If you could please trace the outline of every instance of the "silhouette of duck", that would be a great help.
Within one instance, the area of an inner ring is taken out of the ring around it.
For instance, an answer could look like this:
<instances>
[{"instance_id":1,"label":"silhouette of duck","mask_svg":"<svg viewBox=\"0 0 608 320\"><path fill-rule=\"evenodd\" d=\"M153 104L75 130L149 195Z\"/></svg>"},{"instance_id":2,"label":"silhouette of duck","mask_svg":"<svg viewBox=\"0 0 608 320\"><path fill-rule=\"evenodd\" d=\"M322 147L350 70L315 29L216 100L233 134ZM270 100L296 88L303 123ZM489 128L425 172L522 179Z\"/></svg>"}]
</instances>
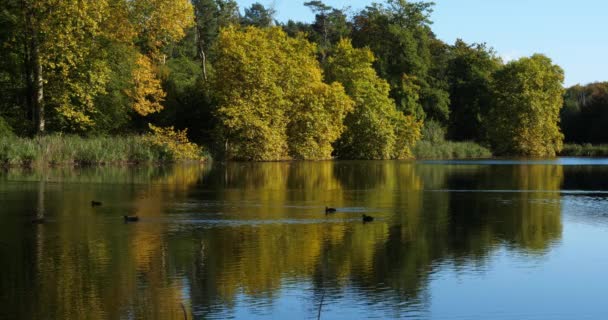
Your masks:
<instances>
[{"instance_id":1,"label":"silhouette of duck","mask_svg":"<svg viewBox=\"0 0 608 320\"><path fill-rule=\"evenodd\" d=\"M335 208L327 207L325 209L325 213L327 214L332 213L336 213L337 210Z\"/></svg>"},{"instance_id":2,"label":"silhouette of duck","mask_svg":"<svg viewBox=\"0 0 608 320\"><path fill-rule=\"evenodd\" d=\"M135 222L139 221L139 217L137 216L125 216L127 215L123 216L126 223L131 222Z\"/></svg>"},{"instance_id":3,"label":"silhouette of duck","mask_svg":"<svg viewBox=\"0 0 608 320\"><path fill-rule=\"evenodd\" d=\"M362 217L363 222L365 223L374 221L374 217L363 214Z\"/></svg>"},{"instance_id":4,"label":"silhouette of duck","mask_svg":"<svg viewBox=\"0 0 608 320\"><path fill-rule=\"evenodd\" d=\"M102 202L97 201L93 200L92 202L91 200L91 206L93 207L102 206Z\"/></svg>"}]
</instances>

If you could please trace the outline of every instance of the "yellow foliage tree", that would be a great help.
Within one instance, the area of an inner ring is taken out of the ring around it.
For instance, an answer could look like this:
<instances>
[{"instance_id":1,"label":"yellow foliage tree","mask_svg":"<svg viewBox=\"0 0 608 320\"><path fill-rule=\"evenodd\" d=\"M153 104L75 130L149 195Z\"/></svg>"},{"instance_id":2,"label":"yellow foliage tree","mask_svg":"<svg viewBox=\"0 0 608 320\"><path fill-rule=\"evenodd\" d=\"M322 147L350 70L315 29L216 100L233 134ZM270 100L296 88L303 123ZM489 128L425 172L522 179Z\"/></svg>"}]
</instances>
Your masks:
<instances>
[{"instance_id":1,"label":"yellow foliage tree","mask_svg":"<svg viewBox=\"0 0 608 320\"><path fill-rule=\"evenodd\" d=\"M494 97L494 102L484 122L494 150L498 155L514 155L539 157L554 156L563 149L563 141L564 137L559 128L560 112L563 105L563 87L564 75L563 70L544 55L536 54L529 58L523 58L508 64L494 74L492 89Z\"/></svg>"},{"instance_id":2,"label":"yellow foliage tree","mask_svg":"<svg viewBox=\"0 0 608 320\"><path fill-rule=\"evenodd\" d=\"M24 46L24 77L27 81L28 91L27 103L33 116L36 132L45 132L47 118L51 120L55 130L86 131L95 125L93 117L98 111L95 105L96 99L106 92L106 87L113 72L108 61L109 48L115 43L139 48L144 57L140 56L133 57L134 65L131 97L136 112L143 115L162 110L161 102L165 95L155 74L154 65L163 62L164 58L161 54L163 47L184 37L186 29L194 24L193 8L189 0L21 0L21 9L23 36L14 45Z\"/></svg>"},{"instance_id":3,"label":"yellow foliage tree","mask_svg":"<svg viewBox=\"0 0 608 320\"><path fill-rule=\"evenodd\" d=\"M126 2L131 6L132 17L138 33L139 38L144 41L144 46L150 56L154 58L159 58L159 50L164 46L170 43L181 40L184 37L186 29L194 25L194 10L190 0L134 0Z\"/></svg>"},{"instance_id":4,"label":"yellow foliage tree","mask_svg":"<svg viewBox=\"0 0 608 320\"><path fill-rule=\"evenodd\" d=\"M132 72L133 79L133 86L127 93L133 101L133 107L134 111L143 116L158 112L163 109L162 103L166 95L161 86L161 81L157 78L150 60L147 56L139 55L135 67Z\"/></svg>"},{"instance_id":5,"label":"yellow foliage tree","mask_svg":"<svg viewBox=\"0 0 608 320\"><path fill-rule=\"evenodd\" d=\"M185 35L185 30L194 25L194 13L192 3L187 0L109 0L113 13L111 18L104 20L104 26L110 39L131 46L138 46L140 51L134 59L135 63L132 72L131 86L126 92L132 103L132 108L137 114L144 116L161 111L164 108L162 104L166 95L161 85L156 65L164 63L163 47L173 42L181 40Z\"/></svg>"},{"instance_id":6,"label":"yellow foliage tree","mask_svg":"<svg viewBox=\"0 0 608 320\"><path fill-rule=\"evenodd\" d=\"M328 59L327 67L328 77L343 84L348 94L355 102L354 111L346 117L345 122L347 129L338 142L337 152L339 157L349 159L397 159L410 158L412 154L411 149L420 138L422 122L415 120L413 116L406 116L396 109L395 103L389 96L390 89L389 84L378 76L372 66L374 59L373 53L368 49L358 49L353 47L350 40L344 39L338 43L332 55Z\"/></svg>"},{"instance_id":7,"label":"yellow foliage tree","mask_svg":"<svg viewBox=\"0 0 608 320\"><path fill-rule=\"evenodd\" d=\"M323 83L323 75L315 55L316 50L315 46L302 37L290 38L279 28L271 28L259 29L251 26L243 30L230 26L220 33L217 46L218 58L215 63L216 77L214 81L214 90L219 103L217 114L220 121L219 131L225 144L226 156L233 159L262 161L292 159L326 159L331 157L332 144L344 129L343 119L352 108L352 103L339 84L329 85Z\"/></svg>"},{"instance_id":8,"label":"yellow foliage tree","mask_svg":"<svg viewBox=\"0 0 608 320\"><path fill-rule=\"evenodd\" d=\"M354 103L346 94L342 85L338 82L328 85L320 82L303 87L294 98L294 103L290 113L290 121L287 131L290 154L293 158L302 160L329 159L333 150L332 143L337 140L345 129L343 122L344 118L348 112L352 111Z\"/></svg>"},{"instance_id":9,"label":"yellow foliage tree","mask_svg":"<svg viewBox=\"0 0 608 320\"><path fill-rule=\"evenodd\" d=\"M197 145L189 141L187 137L187 129L183 130L176 130L172 127L165 128L159 127L149 124L149 127L152 131L152 135L148 136L148 141L154 145L167 149L170 153L174 160L202 160L202 149Z\"/></svg>"},{"instance_id":10,"label":"yellow foliage tree","mask_svg":"<svg viewBox=\"0 0 608 320\"><path fill-rule=\"evenodd\" d=\"M25 45L27 53L26 72L31 90L29 99L32 111L35 115L36 128L37 132L44 132L46 123L45 107L49 108L55 126L62 129L83 130L93 125L91 115L95 112L94 100L97 95L104 92L109 73L109 69L104 60L104 51L99 39L103 34L100 22L109 14L108 0L90 1L67 0L63 1L45 0L24 0L22 4L24 9L24 23Z\"/></svg>"}]
</instances>

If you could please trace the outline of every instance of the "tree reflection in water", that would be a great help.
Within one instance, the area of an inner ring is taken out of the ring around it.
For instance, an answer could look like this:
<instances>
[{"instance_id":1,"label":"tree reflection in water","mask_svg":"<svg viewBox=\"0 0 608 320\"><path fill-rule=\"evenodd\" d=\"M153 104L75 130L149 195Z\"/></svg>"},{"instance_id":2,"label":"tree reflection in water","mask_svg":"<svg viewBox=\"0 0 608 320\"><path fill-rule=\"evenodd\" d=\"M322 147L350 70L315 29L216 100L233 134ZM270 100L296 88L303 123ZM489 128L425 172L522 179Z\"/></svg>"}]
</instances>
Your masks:
<instances>
[{"instance_id":1,"label":"tree reflection in water","mask_svg":"<svg viewBox=\"0 0 608 320\"><path fill-rule=\"evenodd\" d=\"M446 265L463 267L482 264L498 247L534 255L543 255L561 238L560 192L564 179L564 169L560 166L542 165L434 165L394 161L353 162L238 163L164 167L53 169L42 171L14 170L0 174L0 200L4 207L1 220L0 251L0 299L6 303L0 311L0 318L11 315L18 318L105 319L109 318L184 319L181 303L185 304L189 318L233 316L239 307L263 312L282 299L286 288L299 290L304 298L306 317L314 317L322 294L328 302L346 299L344 291L353 292L367 304L381 303L392 306L395 315L429 303L428 284L432 273ZM36 227L24 223L25 215L42 211L51 222ZM121 216L134 213L142 219L136 224L124 225ZM361 224L361 212L371 213L378 219L373 223ZM325 205L341 208L335 215L324 215ZM90 208L90 199L102 199L104 207Z\"/></svg>"}]
</instances>

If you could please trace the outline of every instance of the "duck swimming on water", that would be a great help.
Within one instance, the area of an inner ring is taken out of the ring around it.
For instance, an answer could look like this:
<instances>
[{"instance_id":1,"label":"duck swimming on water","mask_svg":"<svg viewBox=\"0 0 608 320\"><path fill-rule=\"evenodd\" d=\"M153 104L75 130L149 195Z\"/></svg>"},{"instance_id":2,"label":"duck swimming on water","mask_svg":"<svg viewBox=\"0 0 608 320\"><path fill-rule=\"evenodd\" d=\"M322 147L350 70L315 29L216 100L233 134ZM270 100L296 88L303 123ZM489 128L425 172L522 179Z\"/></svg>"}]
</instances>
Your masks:
<instances>
[{"instance_id":1,"label":"duck swimming on water","mask_svg":"<svg viewBox=\"0 0 608 320\"><path fill-rule=\"evenodd\" d=\"M327 214L332 213L336 213L337 210L335 208L327 207L325 209L325 213Z\"/></svg>"},{"instance_id":2,"label":"duck swimming on water","mask_svg":"<svg viewBox=\"0 0 608 320\"><path fill-rule=\"evenodd\" d=\"M102 206L102 202L97 201L93 200L92 202L91 200L91 206L94 207L98 206Z\"/></svg>"},{"instance_id":3,"label":"duck swimming on water","mask_svg":"<svg viewBox=\"0 0 608 320\"><path fill-rule=\"evenodd\" d=\"M127 215L123 216L124 217L124 221L127 223L128 222L135 222L139 221L139 217L137 216L125 216Z\"/></svg>"},{"instance_id":4,"label":"duck swimming on water","mask_svg":"<svg viewBox=\"0 0 608 320\"><path fill-rule=\"evenodd\" d=\"M363 214L362 217L363 222L365 223L374 221L374 217Z\"/></svg>"}]
</instances>

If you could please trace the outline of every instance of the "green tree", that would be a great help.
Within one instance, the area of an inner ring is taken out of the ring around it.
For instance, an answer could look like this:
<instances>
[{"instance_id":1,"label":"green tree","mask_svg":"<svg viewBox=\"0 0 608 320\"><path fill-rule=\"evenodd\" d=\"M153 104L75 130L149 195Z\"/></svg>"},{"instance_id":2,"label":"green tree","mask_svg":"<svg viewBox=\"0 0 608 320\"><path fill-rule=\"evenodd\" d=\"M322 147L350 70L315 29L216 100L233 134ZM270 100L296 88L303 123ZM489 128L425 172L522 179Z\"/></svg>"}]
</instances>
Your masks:
<instances>
[{"instance_id":1,"label":"green tree","mask_svg":"<svg viewBox=\"0 0 608 320\"><path fill-rule=\"evenodd\" d=\"M577 85L567 89L565 96L564 107L561 113L562 127L566 142L603 144L608 142L608 132L605 130L608 125L608 82L601 82L597 83L593 83L583 86Z\"/></svg>"},{"instance_id":2,"label":"green tree","mask_svg":"<svg viewBox=\"0 0 608 320\"><path fill-rule=\"evenodd\" d=\"M303 38L290 38L278 27L261 29L253 27L240 30L235 27L230 27L222 30L217 43L218 56L214 64L216 71L213 89L218 103L217 116L220 124L218 129L223 145L226 158L245 160L279 160L292 158L307 159L323 159L331 157L331 145L343 130L343 118L350 109L350 103L341 86L323 84L323 75L314 55L316 47Z\"/></svg>"},{"instance_id":3,"label":"green tree","mask_svg":"<svg viewBox=\"0 0 608 320\"><path fill-rule=\"evenodd\" d=\"M560 67L552 63L551 59L541 54L536 54L529 58L525 58L509 63L495 73L493 78L492 89L494 100L488 116L484 121L490 142L496 154L501 155L515 155L540 157L547 156L555 156L563 147L563 135L560 131L559 124L559 116L563 103L563 89L564 73Z\"/></svg>"},{"instance_id":4,"label":"green tree","mask_svg":"<svg viewBox=\"0 0 608 320\"><path fill-rule=\"evenodd\" d=\"M129 44L114 42L109 42L104 46L107 51L105 62L106 62L110 71L108 80L104 92L96 96L94 102L96 112L91 115L91 119L95 125L89 129L95 133L112 133L117 134L122 133L132 127L133 102L129 96L129 90L133 85L133 72L138 54L138 49Z\"/></svg>"},{"instance_id":5,"label":"green tree","mask_svg":"<svg viewBox=\"0 0 608 320\"><path fill-rule=\"evenodd\" d=\"M261 28L269 27L273 25L274 21L275 10L271 8L267 8L258 2L252 4L249 8L245 8L245 14L240 21L243 26L253 26Z\"/></svg>"},{"instance_id":6,"label":"green tree","mask_svg":"<svg viewBox=\"0 0 608 320\"><path fill-rule=\"evenodd\" d=\"M490 107L492 95L490 89L491 75L501 67L502 63L495 53L484 44L476 44L470 45L459 39L450 49L447 72L449 81L450 107L449 137L454 140L462 141L469 140L482 141L484 137L482 126L482 119Z\"/></svg>"},{"instance_id":7,"label":"green tree","mask_svg":"<svg viewBox=\"0 0 608 320\"><path fill-rule=\"evenodd\" d=\"M432 74L433 56L432 46L434 38L430 28L430 16L434 4L430 2L410 2L403 0L389 0L386 5L374 3L355 15L353 19L353 44L357 47L369 47L377 58L374 66L380 77L387 80L390 85L391 96L395 101L399 110L418 119L424 119L427 114L432 118L445 123L449 115L449 97L444 87L440 86Z\"/></svg>"},{"instance_id":8,"label":"green tree","mask_svg":"<svg viewBox=\"0 0 608 320\"><path fill-rule=\"evenodd\" d=\"M318 44L321 61L325 61L326 58L333 45L343 38L349 37L352 27L344 11L332 7L325 4L321 1L316 0L314 1L305 2L304 5L310 8L313 13L315 13L315 20L310 27L312 31L309 36L310 40Z\"/></svg>"},{"instance_id":9,"label":"green tree","mask_svg":"<svg viewBox=\"0 0 608 320\"><path fill-rule=\"evenodd\" d=\"M238 10L238 6L236 2L232 0L191 0L194 7L197 57L201 62L204 80L207 80L207 71L208 67L207 63L212 57L213 53L211 51L219 33L220 28L239 23L240 16Z\"/></svg>"},{"instance_id":10,"label":"green tree","mask_svg":"<svg viewBox=\"0 0 608 320\"><path fill-rule=\"evenodd\" d=\"M0 97L0 117L4 118L3 132L9 132L8 128L11 127L18 133L25 133L31 130L32 111L31 104L27 103L27 105L25 100L31 97L28 86L31 82L26 80L25 75L22 71L24 66L23 25L21 6L21 0L7 0L3 2L3 7L0 11Z\"/></svg>"},{"instance_id":11,"label":"green tree","mask_svg":"<svg viewBox=\"0 0 608 320\"><path fill-rule=\"evenodd\" d=\"M394 102L389 96L389 86L387 82L379 78L372 66L374 59L372 52L368 49L355 49L349 40L342 40L337 45L332 56L328 58L327 74L329 80L341 82L344 86L348 94L355 102L355 110L347 116L345 122L347 129L337 143L337 154L340 158L349 159L385 159L406 158L411 156L411 148L419 138L421 123L416 121L412 116L406 116L397 110Z\"/></svg>"},{"instance_id":12,"label":"green tree","mask_svg":"<svg viewBox=\"0 0 608 320\"><path fill-rule=\"evenodd\" d=\"M284 32L286 32L289 36L294 37L301 33L309 34L309 35L313 33L313 31L311 25L303 22L297 22L292 20L288 20L288 22L286 23L281 24L281 28L282 27Z\"/></svg>"},{"instance_id":13,"label":"green tree","mask_svg":"<svg viewBox=\"0 0 608 320\"><path fill-rule=\"evenodd\" d=\"M105 35L100 27L103 19L109 15L107 1L83 1L71 0L58 2L49 0L23 0L20 15L21 19L19 23L22 31L15 40L26 47L23 52L24 72L27 83L27 97L26 102L34 123L35 131L41 133L46 131L47 112L55 122L51 125L57 129L83 130L93 125L90 115L95 112L94 99L98 94L103 93L108 79L109 69L104 61L105 51L99 40Z\"/></svg>"}]
</instances>

